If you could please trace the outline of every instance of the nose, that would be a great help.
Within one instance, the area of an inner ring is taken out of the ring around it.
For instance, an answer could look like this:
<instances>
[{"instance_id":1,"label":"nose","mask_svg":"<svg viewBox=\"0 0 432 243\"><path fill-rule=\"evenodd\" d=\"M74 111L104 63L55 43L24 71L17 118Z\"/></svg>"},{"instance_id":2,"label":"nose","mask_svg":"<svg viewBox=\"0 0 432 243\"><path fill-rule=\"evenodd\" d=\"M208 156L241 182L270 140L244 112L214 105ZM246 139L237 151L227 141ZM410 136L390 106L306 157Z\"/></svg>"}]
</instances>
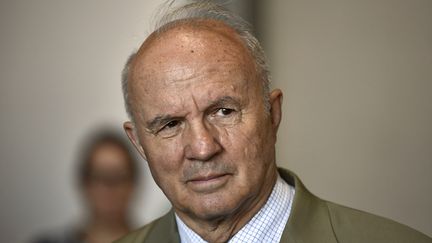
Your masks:
<instances>
[{"instance_id":1,"label":"nose","mask_svg":"<svg viewBox=\"0 0 432 243\"><path fill-rule=\"evenodd\" d=\"M185 157L190 160L194 160L207 161L222 151L222 147L217 138L217 132L214 128L210 126L206 126L203 121L192 123L189 127L186 135L185 142L186 143L184 149Z\"/></svg>"}]
</instances>

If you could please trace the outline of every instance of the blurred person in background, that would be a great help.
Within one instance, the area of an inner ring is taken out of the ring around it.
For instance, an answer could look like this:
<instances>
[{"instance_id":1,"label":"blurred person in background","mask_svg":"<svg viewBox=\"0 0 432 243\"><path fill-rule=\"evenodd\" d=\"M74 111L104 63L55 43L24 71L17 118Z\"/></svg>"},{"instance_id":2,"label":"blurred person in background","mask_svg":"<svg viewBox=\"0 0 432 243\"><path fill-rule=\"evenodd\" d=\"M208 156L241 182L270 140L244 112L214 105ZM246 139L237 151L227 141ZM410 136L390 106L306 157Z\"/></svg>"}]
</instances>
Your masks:
<instances>
[{"instance_id":1,"label":"blurred person in background","mask_svg":"<svg viewBox=\"0 0 432 243\"><path fill-rule=\"evenodd\" d=\"M76 243L80 242L91 243L105 243L110 242L129 232L131 228L129 217L129 208L138 178L138 165L129 143L123 134L112 129L102 129L89 136L83 144L77 165L77 184L85 206L87 215L83 224L68 228L60 232L43 236L38 238L34 243Z\"/></svg>"}]
</instances>

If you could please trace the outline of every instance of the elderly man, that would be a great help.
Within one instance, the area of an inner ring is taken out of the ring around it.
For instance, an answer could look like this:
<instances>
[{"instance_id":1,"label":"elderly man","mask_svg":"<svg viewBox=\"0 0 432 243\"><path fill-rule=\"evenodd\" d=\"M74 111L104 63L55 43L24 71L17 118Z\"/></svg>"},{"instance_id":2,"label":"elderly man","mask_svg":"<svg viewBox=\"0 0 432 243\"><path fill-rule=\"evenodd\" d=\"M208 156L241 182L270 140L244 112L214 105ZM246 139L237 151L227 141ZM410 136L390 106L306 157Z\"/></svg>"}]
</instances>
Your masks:
<instances>
[{"instance_id":1,"label":"elderly man","mask_svg":"<svg viewBox=\"0 0 432 243\"><path fill-rule=\"evenodd\" d=\"M142 156L147 160L154 179L172 204L173 208L169 213L120 240L125 243L152 242L368 242L432 242L427 236L392 221L324 201L309 193L293 173L276 167L275 150L276 135L281 118L282 91L278 89L269 92L269 75L261 46L242 20L222 8L205 2L187 5L167 13L161 19L161 23L129 60L124 71L123 84L126 106L132 121L123 124L127 134Z\"/></svg>"}]
</instances>

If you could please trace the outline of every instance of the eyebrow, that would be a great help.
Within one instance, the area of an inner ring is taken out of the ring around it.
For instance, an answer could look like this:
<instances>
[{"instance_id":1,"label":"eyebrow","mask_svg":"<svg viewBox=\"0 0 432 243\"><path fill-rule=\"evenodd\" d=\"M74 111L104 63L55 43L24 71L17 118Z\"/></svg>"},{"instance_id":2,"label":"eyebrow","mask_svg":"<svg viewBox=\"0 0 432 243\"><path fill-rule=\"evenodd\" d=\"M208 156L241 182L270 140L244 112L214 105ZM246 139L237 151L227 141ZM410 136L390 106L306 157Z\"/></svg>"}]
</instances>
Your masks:
<instances>
[{"instance_id":1,"label":"eyebrow","mask_svg":"<svg viewBox=\"0 0 432 243\"><path fill-rule=\"evenodd\" d=\"M179 117L168 115L159 115L154 118L146 122L146 128L149 132L154 133L156 132L157 128L163 124L165 124L175 119L182 119ZM237 106L240 106L240 102L235 98L230 96L224 96L210 103L205 110L209 110L229 104L233 104Z\"/></svg>"},{"instance_id":2,"label":"eyebrow","mask_svg":"<svg viewBox=\"0 0 432 243\"><path fill-rule=\"evenodd\" d=\"M214 108L223 106L229 104L233 104L237 106L240 106L240 102L235 98L231 96L224 96L220 98L211 103L210 104L207 109L207 110L212 109Z\"/></svg>"}]
</instances>

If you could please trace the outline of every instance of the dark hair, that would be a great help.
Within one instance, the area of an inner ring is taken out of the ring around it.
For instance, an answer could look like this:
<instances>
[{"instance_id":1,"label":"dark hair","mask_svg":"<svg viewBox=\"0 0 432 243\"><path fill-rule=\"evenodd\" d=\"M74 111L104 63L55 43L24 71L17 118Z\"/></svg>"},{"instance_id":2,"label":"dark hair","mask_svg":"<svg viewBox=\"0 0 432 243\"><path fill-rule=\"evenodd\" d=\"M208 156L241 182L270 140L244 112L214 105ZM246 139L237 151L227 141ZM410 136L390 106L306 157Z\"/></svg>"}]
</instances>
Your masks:
<instances>
[{"instance_id":1,"label":"dark hair","mask_svg":"<svg viewBox=\"0 0 432 243\"><path fill-rule=\"evenodd\" d=\"M91 172L91 162L92 156L94 152L99 146L104 145L114 145L118 147L124 151L127 157L127 161L132 181L135 182L139 179L139 168L135 152L130 143L127 139L124 133L119 132L115 129L109 128L103 128L95 131L85 138L80 150L77 163L77 178L80 185L84 184L88 178Z\"/></svg>"}]
</instances>

